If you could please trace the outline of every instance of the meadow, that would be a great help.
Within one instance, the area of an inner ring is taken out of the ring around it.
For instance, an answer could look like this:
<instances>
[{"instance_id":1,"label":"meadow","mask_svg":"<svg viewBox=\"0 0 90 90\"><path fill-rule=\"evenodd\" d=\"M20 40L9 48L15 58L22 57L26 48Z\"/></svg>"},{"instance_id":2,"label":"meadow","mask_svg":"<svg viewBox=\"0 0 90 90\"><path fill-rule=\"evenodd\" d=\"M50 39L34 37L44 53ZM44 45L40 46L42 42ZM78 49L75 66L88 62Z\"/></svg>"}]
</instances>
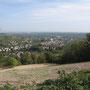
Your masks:
<instances>
[{"instance_id":1,"label":"meadow","mask_svg":"<svg viewBox=\"0 0 90 90\"><path fill-rule=\"evenodd\" d=\"M74 71L90 70L90 62L85 62L83 63L67 64L63 65L57 64L35 64L29 65L19 66L13 67L15 68L3 69L1 67L0 72L0 86L5 86L3 85L7 84L7 82L11 85L17 87L19 87L23 85L25 86L26 85L32 85L33 83L40 84L38 83L42 83L46 80L50 80L50 79L54 80L58 78L59 77L58 72L59 71L63 71L63 69L66 73L70 73Z\"/></svg>"}]
</instances>

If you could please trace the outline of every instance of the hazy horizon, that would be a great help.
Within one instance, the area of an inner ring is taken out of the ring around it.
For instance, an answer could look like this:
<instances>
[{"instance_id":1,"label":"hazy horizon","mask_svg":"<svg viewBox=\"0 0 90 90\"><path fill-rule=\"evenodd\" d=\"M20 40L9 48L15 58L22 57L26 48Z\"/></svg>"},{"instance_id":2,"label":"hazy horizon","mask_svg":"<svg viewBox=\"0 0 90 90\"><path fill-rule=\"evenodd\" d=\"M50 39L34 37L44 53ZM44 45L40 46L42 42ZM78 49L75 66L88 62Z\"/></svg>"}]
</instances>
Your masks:
<instances>
[{"instance_id":1,"label":"hazy horizon","mask_svg":"<svg viewBox=\"0 0 90 90\"><path fill-rule=\"evenodd\" d=\"M37 32L71 32L85 33L90 32L90 0L0 0L0 30L1 34L2 32L6 33L11 32L18 32L18 33L22 32L26 33Z\"/></svg>"},{"instance_id":2,"label":"hazy horizon","mask_svg":"<svg viewBox=\"0 0 90 90\"><path fill-rule=\"evenodd\" d=\"M7 31L9 32L0 32L0 34L29 34L38 33L36 34L41 33L59 33L72 34L86 34L90 33L90 32L38 32L40 31L34 32L24 32L26 31L21 32L23 31L17 32L14 31L14 32Z\"/></svg>"}]
</instances>

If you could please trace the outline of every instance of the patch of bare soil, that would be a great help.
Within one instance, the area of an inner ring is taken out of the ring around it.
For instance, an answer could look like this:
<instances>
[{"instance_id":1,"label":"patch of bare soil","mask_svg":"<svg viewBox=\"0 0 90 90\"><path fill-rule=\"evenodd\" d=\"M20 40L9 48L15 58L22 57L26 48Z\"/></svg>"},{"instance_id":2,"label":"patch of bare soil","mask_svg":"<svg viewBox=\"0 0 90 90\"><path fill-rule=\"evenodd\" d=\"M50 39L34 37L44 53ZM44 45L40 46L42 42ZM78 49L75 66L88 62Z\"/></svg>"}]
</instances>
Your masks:
<instances>
[{"instance_id":1,"label":"patch of bare soil","mask_svg":"<svg viewBox=\"0 0 90 90\"><path fill-rule=\"evenodd\" d=\"M32 65L28 65L18 66L14 67L14 69L24 69L35 68L39 68L44 67L51 66L51 64L30 64Z\"/></svg>"}]
</instances>

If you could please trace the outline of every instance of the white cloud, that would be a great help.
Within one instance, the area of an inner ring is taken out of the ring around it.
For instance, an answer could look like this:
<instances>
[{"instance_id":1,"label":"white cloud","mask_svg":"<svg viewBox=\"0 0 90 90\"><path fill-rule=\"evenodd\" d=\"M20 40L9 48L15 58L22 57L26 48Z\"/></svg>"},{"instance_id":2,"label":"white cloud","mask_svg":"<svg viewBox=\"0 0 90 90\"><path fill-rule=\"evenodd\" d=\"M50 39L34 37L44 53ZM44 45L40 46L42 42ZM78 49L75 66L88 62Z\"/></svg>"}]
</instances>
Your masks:
<instances>
[{"instance_id":1,"label":"white cloud","mask_svg":"<svg viewBox=\"0 0 90 90\"><path fill-rule=\"evenodd\" d=\"M46 3L40 2L36 3L36 2L29 5L25 4L25 7L24 5L16 7L17 6L12 7L12 5L10 6L5 4L4 7L5 9L2 8L4 6L1 6L0 5L1 9L0 11L3 11L0 13L4 16L5 14L5 18L1 18L1 26L9 30L9 29L14 30L16 29L17 30L21 29L21 31L24 30L28 29L33 30L46 31L51 30L56 31L54 30L60 31L66 30L64 31L81 31L79 30L87 31L85 30L90 31L90 0L82 0L79 2L74 3L72 2L58 2L52 3L54 2L44 2ZM18 3L32 2L32 0L4 0L0 0L1 1L6 1L10 3ZM40 1L38 0L33 0L34 1ZM3 12L4 14L1 13Z\"/></svg>"},{"instance_id":2,"label":"white cloud","mask_svg":"<svg viewBox=\"0 0 90 90\"><path fill-rule=\"evenodd\" d=\"M82 3L57 3L56 6L58 7L52 8L41 8L34 10L32 16L33 14L33 16L38 18L39 17L46 18L51 19L49 18L53 19L56 18L54 19L65 20L76 20L74 21L79 20L90 20L90 3L80 2ZM86 0L88 1L90 0Z\"/></svg>"}]
</instances>

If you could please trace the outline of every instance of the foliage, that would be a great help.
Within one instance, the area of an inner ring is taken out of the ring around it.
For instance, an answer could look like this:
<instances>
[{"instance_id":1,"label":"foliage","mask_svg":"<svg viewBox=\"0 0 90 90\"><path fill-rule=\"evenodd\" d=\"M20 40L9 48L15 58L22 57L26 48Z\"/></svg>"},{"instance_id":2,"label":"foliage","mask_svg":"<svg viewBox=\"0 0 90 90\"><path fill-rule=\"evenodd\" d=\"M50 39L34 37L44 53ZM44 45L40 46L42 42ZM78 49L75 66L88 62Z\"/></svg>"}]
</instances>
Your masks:
<instances>
[{"instance_id":1,"label":"foliage","mask_svg":"<svg viewBox=\"0 0 90 90\"><path fill-rule=\"evenodd\" d=\"M30 49L30 51L36 51L41 52L43 49L41 46L37 45L36 46L32 46Z\"/></svg>"},{"instance_id":2,"label":"foliage","mask_svg":"<svg viewBox=\"0 0 90 90\"><path fill-rule=\"evenodd\" d=\"M88 33L87 35L87 39L90 43L90 33Z\"/></svg>"},{"instance_id":3,"label":"foliage","mask_svg":"<svg viewBox=\"0 0 90 90\"><path fill-rule=\"evenodd\" d=\"M28 64L32 64L32 60L29 53L24 53L21 57L21 63L24 65Z\"/></svg>"},{"instance_id":4,"label":"foliage","mask_svg":"<svg viewBox=\"0 0 90 90\"><path fill-rule=\"evenodd\" d=\"M46 63L45 57L44 53L41 53L38 57L37 62L40 63Z\"/></svg>"},{"instance_id":5,"label":"foliage","mask_svg":"<svg viewBox=\"0 0 90 90\"><path fill-rule=\"evenodd\" d=\"M45 59L47 63L53 63L53 54L50 52L46 52L44 53L45 55Z\"/></svg>"},{"instance_id":6,"label":"foliage","mask_svg":"<svg viewBox=\"0 0 90 90\"><path fill-rule=\"evenodd\" d=\"M75 41L75 42L68 46L64 49L61 57L60 58L60 62L58 63L62 63L60 64L65 63L70 63L81 62L90 61L90 43L89 38L90 40L90 35L88 34L86 39L84 40L79 41Z\"/></svg>"},{"instance_id":7,"label":"foliage","mask_svg":"<svg viewBox=\"0 0 90 90\"><path fill-rule=\"evenodd\" d=\"M62 71L57 72L59 73L59 78L55 80L49 80L45 81L42 85L38 90L89 90L90 88L90 75L89 77L86 73L80 72L73 72L69 74L64 72L65 71L60 72Z\"/></svg>"},{"instance_id":8,"label":"foliage","mask_svg":"<svg viewBox=\"0 0 90 90\"><path fill-rule=\"evenodd\" d=\"M12 57L4 57L0 59L0 66L4 66L3 67L5 66L8 67L6 66L10 67L19 65L19 61Z\"/></svg>"}]
</instances>

